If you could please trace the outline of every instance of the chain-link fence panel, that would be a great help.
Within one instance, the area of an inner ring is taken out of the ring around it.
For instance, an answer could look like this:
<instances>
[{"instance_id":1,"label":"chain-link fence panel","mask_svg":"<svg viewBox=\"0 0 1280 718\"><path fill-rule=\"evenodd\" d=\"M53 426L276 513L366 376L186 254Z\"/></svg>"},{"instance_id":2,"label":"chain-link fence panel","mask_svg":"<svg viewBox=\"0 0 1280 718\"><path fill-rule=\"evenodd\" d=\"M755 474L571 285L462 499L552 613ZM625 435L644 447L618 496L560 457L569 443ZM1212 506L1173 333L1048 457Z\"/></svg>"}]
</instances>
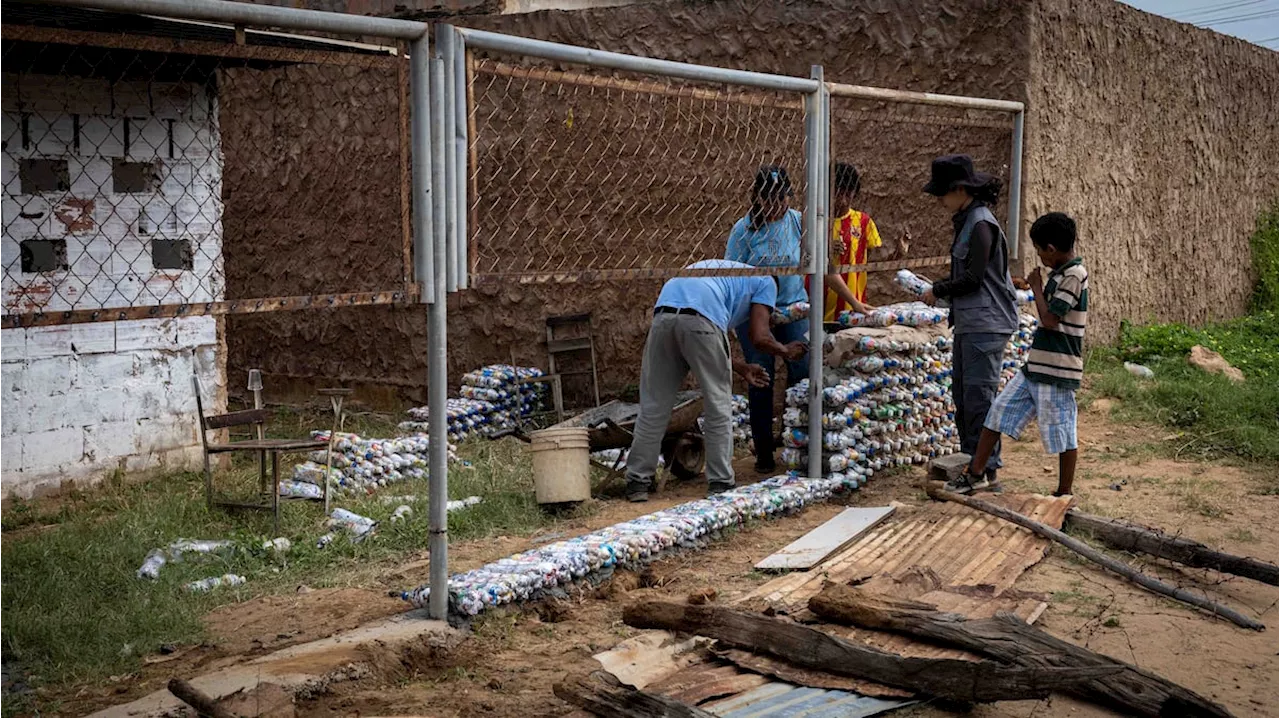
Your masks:
<instances>
[{"instance_id":1,"label":"chain-link fence panel","mask_svg":"<svg viewBox=\"0 0 1280 718\"><path fill-rule=\"evenodd\" d=\"M469 59L469 115L471 144L470 271L476 280L565 281L673 276L696 261L726 257L731 235L749 250L728 252L779 274L803 274L801 223L806 191L804 96L594 70L560 71L537 65L512 64L495 58ZM785 217L777 232L744 232L754 217L759 225Z\"/></svg>"},{"instance_id":2,"label":"chain-link fence panel","mask_svg":"<svg viewBox=\"0 0 1280 718\"><path fill-rule=\"evenodd\" d=\"M248 43L229 28L193 24L180 39L154 34L120 34L34 26L6 26L3 45L3 291L5 326L232 313L398 302L411 294L406 77L403 59L391 49L257 33Z\"/></svg>"}]
</instances>

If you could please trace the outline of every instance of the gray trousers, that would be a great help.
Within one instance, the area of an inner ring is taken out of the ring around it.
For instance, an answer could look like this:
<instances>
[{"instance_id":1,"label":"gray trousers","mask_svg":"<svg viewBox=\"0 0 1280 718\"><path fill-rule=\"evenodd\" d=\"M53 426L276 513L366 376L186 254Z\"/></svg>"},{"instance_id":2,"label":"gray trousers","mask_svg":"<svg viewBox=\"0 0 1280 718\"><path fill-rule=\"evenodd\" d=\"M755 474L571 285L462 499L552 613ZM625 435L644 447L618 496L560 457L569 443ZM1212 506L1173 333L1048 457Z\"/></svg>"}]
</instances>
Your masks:
<instances>
[{"instance_id":1,"label":"gray trousers","mask_svg":"<svg viewBox=\"0 0 1280 718\"><path fill-rule=\"evenodd\" d=\"M990 407L998 391L1004 352L1010 335L994 333L963 333L954 335L952 388L955 405L955 416L962 452L971 456L975 454ZM1001 442L997 442L984 470L992 471L1002 467Z\"/></svg>"},{"instance_id":2,"label":"gray trousers","mask_svg":"<svg viewBox=\"0 0 1280 718\"><path fill-rule=\"evenodd\" d=\"M732 369L727 335L709 320L697 315L661 313L655 315L646 342L642 363L640 385L640 408L627 461L628 492L647 491L652 484L663 440L669 424L676 397L687 375L692 371L702 392L704 403L703 431L706 456L706 476L713 491L730 488L735 484L732 462Z\"/></svg>"}]
</instances>

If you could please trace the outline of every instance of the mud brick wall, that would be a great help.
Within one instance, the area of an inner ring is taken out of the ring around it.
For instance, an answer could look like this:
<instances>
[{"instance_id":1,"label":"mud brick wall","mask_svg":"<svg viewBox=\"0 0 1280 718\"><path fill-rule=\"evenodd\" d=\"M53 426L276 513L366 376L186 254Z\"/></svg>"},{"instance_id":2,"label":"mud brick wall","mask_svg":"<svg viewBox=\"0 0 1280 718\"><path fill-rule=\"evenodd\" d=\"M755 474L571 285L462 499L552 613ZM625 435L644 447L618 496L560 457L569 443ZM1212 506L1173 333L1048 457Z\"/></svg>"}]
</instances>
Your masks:
<instances>
[{"instance_id":1,"label":"mud brick wall","mask_svg":"<svg viewBox=\"0 0 1280 718\"><path fill-rule=\"evenodd\" d=\"M850 1L750 3L728 1L647 3L627 7L459 19L460 24L597 48L696 63L806 76L812 64L824 64L827 78L844 82L1022 100L1028 51L1027 5L1010 1L857 3ZM282 391L303 396L329 376L363 388L365 396L385 401L400 395L421 397L425 372L425 309L368 308L232 319L229 323L231 387L250 366L261 367ZM549 315L594 312L602 391L609 394L635 383L652 304L662 284L656 280L556 285L489 284L450 297L449 355L451 384L468 369L494 361L546 366L544 319ZM839 100L834 105L833 153L858 163L864 174L863 208L871 213L887 240L909 230L913 236L913 255L941 255L949 242L950 223L944 212L920 192L932 156L951 151L970 151L985 169L1006 175L1010 137L1008 127L972 127L937 122L967 117L959 112L917 112L910 124L889 119L899 108ZM230 162L235 138L227 128L228 192L258 190L237 184ZM743 175L738 214L745 213L751 166L733 170ZM343 226L350 246L381 240ZM236 286L233 250L229 248L228 275L231 296L247 296ZM288 167L324 165L301 157L272 157ZM351 176L345 190L382 192ZM889 301L887 283L873 279L872 294ZM235 242L233 209L228 199L228 242ZM726 239L733 220L726 219L718 230ZM301 269L254 269L277 274ZM968 117L988 124L1000 117ZM224 123L233 104L225 100Z\"/></svg>"},{"instance_id":2,"label":"mud brick wall","mask_svg":"<svg viewBox=\"0 0 1280 718\"><path fill-rule=\"evenodd\" d=\"M1253 283L1247 239L1261 210L1277 205L1277 54L1235 38L1200 30L1105 0L1040 0L1032 27L1032 57L1027 135L1026 220L1046 211L1064 210L1079 218L1083 253L1091 273L1090 337L1113 340L1122 320L1202 323L1243 314Z\"/></svg>"}]
</instances>

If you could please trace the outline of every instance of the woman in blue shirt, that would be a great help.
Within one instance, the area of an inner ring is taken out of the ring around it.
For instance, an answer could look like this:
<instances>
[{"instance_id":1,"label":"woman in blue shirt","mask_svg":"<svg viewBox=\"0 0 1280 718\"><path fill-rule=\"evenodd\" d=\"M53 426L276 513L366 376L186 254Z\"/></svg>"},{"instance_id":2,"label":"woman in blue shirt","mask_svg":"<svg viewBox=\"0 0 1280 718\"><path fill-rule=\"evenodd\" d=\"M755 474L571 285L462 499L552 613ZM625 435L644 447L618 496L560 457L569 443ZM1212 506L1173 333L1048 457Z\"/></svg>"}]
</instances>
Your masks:
<instances>
[{"instance_id":1,"label":"woman in blue shirt","mask_svg":"<svg viewBox=\"0 0 1280 718\"><path fill-rule=\"evenodd\" d=\"M767 165L757 172L753 186L751 207L747 215L736 222L728 239L725 259L760 267L785 267L794 269L801 266L803 229L801 213L789 206L793 190L785 168ZM764 367L770 382L764 387L749 387L748 394L751 431L756 453L756 469L760 474L776 471L775 450L775 435L773 431L775 356L757 350L741 328L739 337L746 362ZM809 302L804 275L778 275L777 307L782 308L797 302ZM785 345L797 341L807 341L808 319L773 326L775 340ZM866 312L870 307L858 301L838 274L827 274L825 284L857 311ZM788 388L808 377L808 355L795 360L786 360Z\"/></svg>"}]
</instances>

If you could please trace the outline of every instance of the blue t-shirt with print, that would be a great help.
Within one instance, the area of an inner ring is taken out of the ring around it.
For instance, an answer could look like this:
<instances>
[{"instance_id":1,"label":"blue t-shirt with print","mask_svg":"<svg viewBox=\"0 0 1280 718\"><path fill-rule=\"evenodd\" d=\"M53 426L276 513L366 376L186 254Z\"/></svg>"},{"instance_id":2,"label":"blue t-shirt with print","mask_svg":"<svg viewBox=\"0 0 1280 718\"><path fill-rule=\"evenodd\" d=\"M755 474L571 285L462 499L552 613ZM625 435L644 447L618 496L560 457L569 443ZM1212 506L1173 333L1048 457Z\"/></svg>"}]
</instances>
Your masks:
<instances>
[{"instance_id":1,"label":"blue t-shirt with print","mask_svg":"<svg viewBox=\"0 0 1280 718\"><path fill-rule=\"evenodd\" d=\"M744 323L749 319L751 304L760 304L773 309L776 305L776 288L772 276L707 276L703 277L676 277L666 282L654 307L669 307L679 309L693 309L725 331ZM689 265L688 269L719 268L752 268L752 265L724 260L705 260Z\"/></svg>"},{"instance_id":2,"label":"blue t-shirt with print","mask_svg":"<svg viewBox=\"0 0 1280 718\"><path fill-rule=\"evenodd\" d=\"M782 267L795 268L800 266L803 235L802 216L800 212L790 208L784 217L757 229L751 229L749 216L741 218L733 227L728 240L725 259L758 267ZM809 300L801 275L777 276L778 289L777 298L778 306L786 306L794 303Z\"/></svg>"}]
</instances>

